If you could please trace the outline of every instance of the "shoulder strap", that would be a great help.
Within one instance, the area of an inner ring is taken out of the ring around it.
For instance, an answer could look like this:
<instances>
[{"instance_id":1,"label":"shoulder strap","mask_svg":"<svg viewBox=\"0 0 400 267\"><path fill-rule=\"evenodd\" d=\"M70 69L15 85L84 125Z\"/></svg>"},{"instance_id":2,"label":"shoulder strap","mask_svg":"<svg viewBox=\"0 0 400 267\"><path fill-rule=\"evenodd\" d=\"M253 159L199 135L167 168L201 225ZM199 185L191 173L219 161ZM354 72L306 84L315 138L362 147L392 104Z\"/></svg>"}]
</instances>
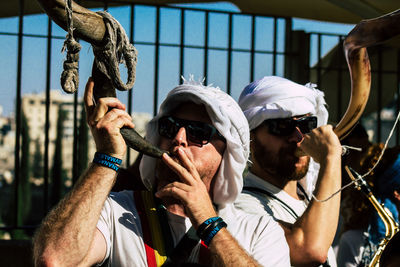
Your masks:
<instances>
[{"instance_id":1,"label":"shoulder strap","mask_svg":"<svg viewBox=\"0 0 400 267\"><path fill-rule=\"evenodd\" d=\"M143 235L143 239L146 253L147 262L149 267L157 267L162 265L166 261L167 257L166 250L164 244L164 238L159 220L157 214L154 203L153 198L148 191L137 191L133 193L135 202L138 212L140 218Z\"/></svg>"},{"instance_id":2,"label":"shoulder strap","mask_svg":"<svg viewBox=\"0 0 400 267\"><path fill-rule=\"evenodd\" d=\"M165 208L162 208L162 206L158 199L154 197L150 191L137 191L133 193L142 226L143 236L147 260L149 267L157 267L161 266L165 267L170 266L176 266L187 261L193 250L199 242L196 232L192 226L179 242L175 248L174 248ZM208 248L203 244L200 249L200 259L208 254Z\"/></svg>"}]
</instances>

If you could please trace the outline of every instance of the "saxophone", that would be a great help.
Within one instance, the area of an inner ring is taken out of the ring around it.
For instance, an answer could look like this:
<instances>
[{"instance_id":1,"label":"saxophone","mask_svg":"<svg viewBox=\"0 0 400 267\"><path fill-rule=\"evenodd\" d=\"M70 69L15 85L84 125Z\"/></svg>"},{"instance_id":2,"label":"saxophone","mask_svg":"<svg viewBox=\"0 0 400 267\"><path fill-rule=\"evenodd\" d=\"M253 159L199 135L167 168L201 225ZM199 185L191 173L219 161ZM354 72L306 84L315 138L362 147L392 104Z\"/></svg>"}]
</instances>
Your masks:
<instances>
[{"instance_id":1,"label":"saxophone","mask_svg":"<svg viewBox=\"0 0 400 267\"><path fill-rule=\"evenodd\" d=\"M386 209L384 207L376 198L373 194L369 186L364 179L362 179L361 175L349 167L345 165L345 169L351 179L355 182L356 188L362 192L367 197L374 207L378 213L378 214L384 223L385 227L385 237L381 241L378 246L378 248L373 257L368 267L379 267L380 258L386 246L394 235L399 231L399 225L394 219L391 213Z\"/></svg>"}]
</instances>

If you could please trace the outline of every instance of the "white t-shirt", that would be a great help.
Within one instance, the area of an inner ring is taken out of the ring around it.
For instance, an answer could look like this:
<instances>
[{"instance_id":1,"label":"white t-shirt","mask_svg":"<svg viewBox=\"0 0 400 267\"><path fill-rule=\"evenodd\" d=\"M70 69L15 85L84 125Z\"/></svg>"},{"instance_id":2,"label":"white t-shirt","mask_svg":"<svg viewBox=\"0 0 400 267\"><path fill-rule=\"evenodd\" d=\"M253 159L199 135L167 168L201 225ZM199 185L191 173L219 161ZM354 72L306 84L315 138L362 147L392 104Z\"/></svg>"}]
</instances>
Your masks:
<instances>
[{"instance_id":1,"label":"white t-shirt","mask_svg":"<svg viewBox=\"0 0 400 267\"><path fill-rule=\"evenodd\" d=\"M106 201L101 214L97 227L102 233L105 238L107 245L106 262L107 266L147 266L147 262L140 219L136 207L132 191L123 191L118 193L112 192ZM228 225L227 229L245 250L258 262L263 266L290 266L289 249L285 239L283 230L274 220L271 216L262 216L255 214L248 214L241 210L237 209L232 205L228 205L219 211L218 213ZM169 214L168 219L175 244L191 226L190 220L173 214ZM199 250L199 244L192 252L189 261L193 262L197 262Z\"/></svg>"},{"instance_id":2,"label":"white t-shirt","mask_svg":"<svg viewBox=\"0 0 400 267\"><path fill-rule=\"evenodd\" d=\"M307 207L308 203L307 199L299 200L292 197L284 191L277 187L249 172L247 176L244 180L244 187L251 187L260 189L268 192L273 195L273 197L257 191L243 191L239 196L235 203L236 207L250 213L253 213L261 215L267 213L271 215L276 219L285 222L293 224L303 213ZM331 267L336 267L336 258L333 250L331 247L328 251L328 262ZM302 194L301 190L299 193Z\"/></svg>"}]
</instances>

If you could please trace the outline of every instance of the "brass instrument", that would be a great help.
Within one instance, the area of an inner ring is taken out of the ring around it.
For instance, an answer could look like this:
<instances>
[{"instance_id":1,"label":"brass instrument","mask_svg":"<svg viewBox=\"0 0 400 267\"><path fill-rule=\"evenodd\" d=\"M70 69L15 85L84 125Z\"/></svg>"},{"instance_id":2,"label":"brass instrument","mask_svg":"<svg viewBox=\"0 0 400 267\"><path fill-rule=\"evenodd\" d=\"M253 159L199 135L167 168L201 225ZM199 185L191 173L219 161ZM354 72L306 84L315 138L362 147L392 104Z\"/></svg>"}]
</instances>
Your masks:
<instances>
[{"instance_id":1,"label":"brass instrument","mask_svg":"<svg viewBox=\"0 0 400 267\"><path fill-rule=\"evenodd\" d=\"M362 192L369 200L372 204L378 213L378 214L384 223L385 227L385 237L381 241L378 246L378 248L373 257L369 265L371 267L379 267L380 258L386 246L394 235L399 231L399 226L397 222L393 218L392 214L387 210L384 207L376 198L373 194L369 186L363 178L355 171L349 167L345 165L345 169L352 180L355 181L356 188Z\"/></svg>"}]
</instances>

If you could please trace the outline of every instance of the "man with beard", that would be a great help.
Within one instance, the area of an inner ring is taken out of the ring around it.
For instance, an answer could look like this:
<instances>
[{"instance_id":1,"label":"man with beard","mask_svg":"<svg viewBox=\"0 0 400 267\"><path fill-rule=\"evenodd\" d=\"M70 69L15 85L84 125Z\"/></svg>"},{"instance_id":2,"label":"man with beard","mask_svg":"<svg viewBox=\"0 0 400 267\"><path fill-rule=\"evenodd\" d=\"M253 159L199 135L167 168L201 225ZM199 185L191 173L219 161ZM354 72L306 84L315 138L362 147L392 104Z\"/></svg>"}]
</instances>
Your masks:
<instances>
[{"instance_id":1,"label":"man with beard","mask_svg":"<svg viewBox=\"0 0 400 267\"><path fill-rule=\"evenodd\" d=\"M236 102L220 89L189 81L173 89L162 104L158 115L150 121L147 127L147 139L167 151L160 160L143 155L140 165L141 178L149 191L124 191L116 193L110 192L115 180L119 165L126 152L126 145L120 133L120 127L133 127L131 118L124 110L124 105L115 98L103 98L95 106L92 100L93 82L89 80L85 93L85 102L89 124L96 144L97 152L93 162L71 191L44 220L34 238L34 256L37 265L66 266L91 266L95 264L105 266L201 266L219 265L224 266L289 266L289 252L283 231L271 216L248 214L235 208L232 204L242 189L242 177L249 151L249 131L247 122Z\"/></svg>"},{"instance_id":2,"label":"man with beard","mask_svg":"<svg viewBox=\"0 0 400 267\"><path fill-rule=\"evenodd\" d=\"M270 213L284 228L286 238L290 248L291 264L296 266L301 265L313 266L323 264L323 266L336 266L335 257L330 247L336 232L339 214L340 198L339 194L326 201L318 201L327 199L341 187L341 145L331 126L326 125L328 114L322 92L316 89L311 85L303 86L283 78L272 76L265 77L250 84L244 89L239 98L239 103L249 123L251 144L250 148L251 152L249 172L245 179L243 192L235 203L237 207L256 214ZM313 192L315 198L311 198Z\"/></svg>"}]
</instances>

